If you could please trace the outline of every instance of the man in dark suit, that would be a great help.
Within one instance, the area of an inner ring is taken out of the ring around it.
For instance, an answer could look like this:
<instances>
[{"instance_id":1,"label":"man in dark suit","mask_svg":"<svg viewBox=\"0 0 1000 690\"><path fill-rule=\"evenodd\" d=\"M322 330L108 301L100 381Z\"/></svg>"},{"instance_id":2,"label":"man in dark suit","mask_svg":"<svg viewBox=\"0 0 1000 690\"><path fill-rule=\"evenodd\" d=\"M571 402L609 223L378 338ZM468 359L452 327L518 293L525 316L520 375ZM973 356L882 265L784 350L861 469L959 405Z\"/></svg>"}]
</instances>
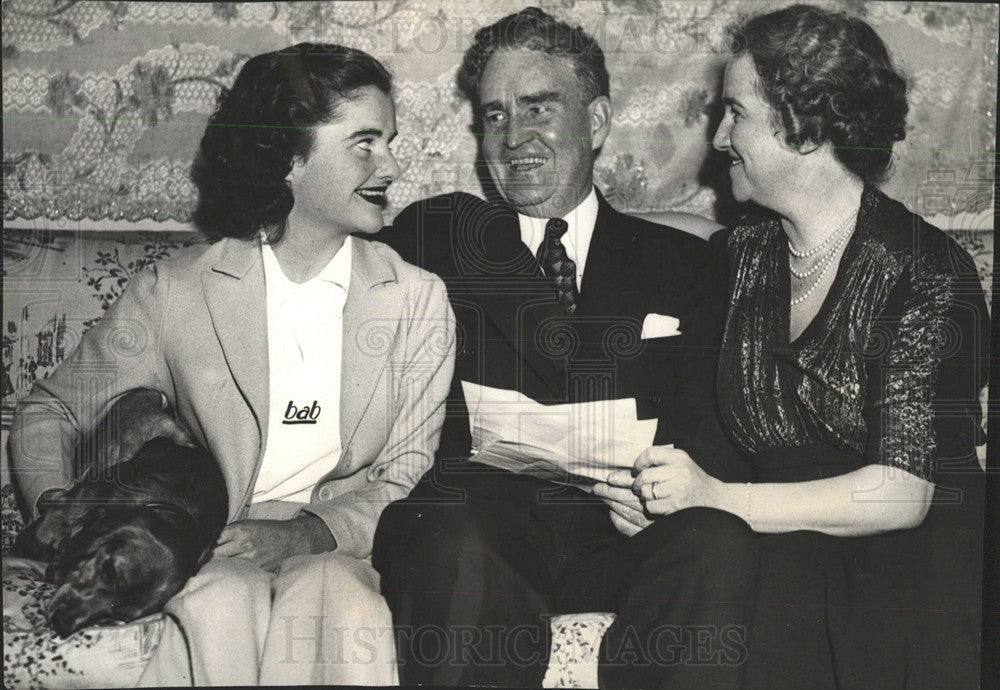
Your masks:
<instances>
[{"instance_id":1,"label":"man in dark suit","mask_svg":"<svg viewBox=\"0 0 1000 690\"><path fill-rule=\"evenodd\" d=\"M753 568L692 567L692 563L754 558L720 539L706 550L703 538L690 539L684 519L650 520L630 489L598 482L591 492L469 462L473 449L463 382L521 393L543 404L635 398L638 419L658 419L654 445L673 443L689 452L707 473L728 481L744 480L746 470L717 425L713 394L714 365L725 306L725 280L703 239L614 211L593 185L593 162L610 129L613 114L603 53L590 36L532 7L479 31L460 68L459 85L472 102L483 133L482 154L496 192L491 202L458 193L426 199L405 209L379 237L407 259L443 277L458 322L456 369L436 463L408 499L389 506L378 527L373 557L396 625L400 678L404 684L539 686L549 658L549 616L569 612L610 611L618 614L601 647L601 681L612 686L632 682L617 672L641 663L657 669L656 679L683 687L723 687L736 677L747 626L748 604L729 600L735 584L728 580ZM718 578L721 603L691 600L713 591L711 581ZM739 582L736 589L752 599L752 583ZM699 589L686 585L693 572ZM518 439L512 422L509 441Z\"/></svg>"}]
</instances>

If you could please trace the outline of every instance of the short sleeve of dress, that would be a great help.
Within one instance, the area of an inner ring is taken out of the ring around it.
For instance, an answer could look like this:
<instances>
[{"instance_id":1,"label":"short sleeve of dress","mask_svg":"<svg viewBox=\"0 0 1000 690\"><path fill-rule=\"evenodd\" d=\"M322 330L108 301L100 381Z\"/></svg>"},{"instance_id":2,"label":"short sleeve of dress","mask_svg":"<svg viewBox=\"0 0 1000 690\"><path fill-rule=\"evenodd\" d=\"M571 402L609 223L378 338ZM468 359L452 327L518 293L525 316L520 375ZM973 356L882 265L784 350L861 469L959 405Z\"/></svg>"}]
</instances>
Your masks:
<instances>
[{"instance_id":1,"label":"short sleeve of dress","mask_svg":"<svg viewBox=\"0 0 1000 690\"><path fill-rule=\"evenodd\" d=\"M986 382L988 363L988 317L984 296L968 257L951 253L952 270L942 270L929 260L910 266L895 286L873 327L863 353L868 371L864 414L868 431L865 453L868 462L898 468L932 482L938 473L976 462L975 446L981 442L979 393Z\"/></svg>"}]
</instances>

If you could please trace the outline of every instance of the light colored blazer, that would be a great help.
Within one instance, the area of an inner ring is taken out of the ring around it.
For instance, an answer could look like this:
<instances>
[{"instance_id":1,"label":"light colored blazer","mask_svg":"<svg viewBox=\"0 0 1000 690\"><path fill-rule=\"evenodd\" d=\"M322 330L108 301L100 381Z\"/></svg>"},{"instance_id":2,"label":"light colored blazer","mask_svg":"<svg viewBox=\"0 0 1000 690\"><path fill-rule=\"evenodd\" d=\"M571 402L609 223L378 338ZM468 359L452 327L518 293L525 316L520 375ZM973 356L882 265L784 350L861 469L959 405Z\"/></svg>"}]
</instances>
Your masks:
<instances>
[{"instance_id":1,"label":"light colored blazer","mask_svg":"<svg viewBox=\"0 0 1000 690\"><path fill-rule=\"evenodd\" d=\"M89 431L120 395L139 387L162 391L190 433L217 458L228 487L230 521L245 517L267 439L269 410L266 302L260 242L224 239L198 255L165 261L133 277L124 294L82 338L77 350L48 378L38 382L16 412L11 433L11 462L18 483L33 511L42 491L72 484L72 451L82 433ZM351 282L344 310L340 427L343 451L341 460L314 489L307 510L323 519L336 539L338 551L361 558L369 555L378 518L387 504L406 495L434 461L454 364L454 317L440 278L404 262L390 247L356 238L353 244Z\"/></svg>"}]
</instances>

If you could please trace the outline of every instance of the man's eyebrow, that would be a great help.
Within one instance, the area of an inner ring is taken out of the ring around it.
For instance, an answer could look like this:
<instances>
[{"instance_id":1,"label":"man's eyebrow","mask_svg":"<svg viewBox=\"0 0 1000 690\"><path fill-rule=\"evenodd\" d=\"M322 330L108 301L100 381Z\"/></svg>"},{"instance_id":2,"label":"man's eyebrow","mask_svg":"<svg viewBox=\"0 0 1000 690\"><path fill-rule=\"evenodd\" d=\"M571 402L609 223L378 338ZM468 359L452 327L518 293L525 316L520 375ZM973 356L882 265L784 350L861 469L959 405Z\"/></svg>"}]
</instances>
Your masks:
<instances>
[{"instance_id":1,"label":"man's eyebrow","mask_svg":"<svg viewBox=\"0 0 1000 690\"><path fill-rule=\"evenodd\" d=\"M495 110L503 110L503 106L499 100L495 100L488 103L485 103L478 106L478 112L480 116L484 115L487 112Z\"/></svg>"},{"instance_id":2,"label":"man's eyebrow","mask_svg":"<svg viewBox=\"0 0 1000 690\"><path fill-rule=\"evenodd\" d=\"M516 97L516 100L520 104L525 104L529 105L547 102L558 102L563 100L563 94L556 91L542 91L534 93Z\"/></svg>"},{"instance_id":3,"label":"man's eyebrow","mask_svg":"<svg viewBox=\"0 0 1000 690\"><path fill-rule=\"evenodd\" d=\"M543 91L517 96L515 101L520 105L532 105L540 103L553 102L560 102L564 100L564 96L561 92L549 90L551 91ZM498 99L481 105L478 108L480 116L492 110L505 110L503 105Z\"/></svg>"},{"instance_id":4,"label":"man's eyebrow","mask_svg":"<svg viewBox=\"0 0 1000 690\"><path fill-rule=\"evenodd\" d=\"M738 100L730 96L726 96L722 99L725 106L735 106L743 110L747 108Z\"/></svg>"}]
</instances>

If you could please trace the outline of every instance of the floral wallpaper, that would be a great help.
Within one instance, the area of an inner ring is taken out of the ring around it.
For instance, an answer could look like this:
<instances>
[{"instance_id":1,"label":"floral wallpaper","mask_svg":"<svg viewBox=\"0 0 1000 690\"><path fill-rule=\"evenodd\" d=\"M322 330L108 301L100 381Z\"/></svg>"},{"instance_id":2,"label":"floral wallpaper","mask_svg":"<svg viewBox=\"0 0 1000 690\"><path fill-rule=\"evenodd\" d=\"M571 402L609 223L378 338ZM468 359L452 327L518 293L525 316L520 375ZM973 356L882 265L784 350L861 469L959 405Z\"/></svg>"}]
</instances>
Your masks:
<instances>
[{"instance_id":1,"label":"floral wallpaper","mask_svg":"<svg viewBox=\"0 0 1000 690\"><path fill-rule=\"evenodd\" d=\"M3 0L4 219L9 225L64 219L79 222L121 221L146 226L159 221L188 222L196 193L187 176L205 121L247 56L305 40L337 42L365 49L384 61L395 75L400 135L396 149L405 172L391 190L390 216L416 198L456 189L480 193L473 166L476 153L468 106L454 90L454 72L476 29L528 4L528 0L397 0L377 2L211 3L151 2L79 2L72 0ZM710 143L719 107L723 28L736 16L789 4L741 0L534 0L563 20L583 25L606 49L616 113L612 133L598 162L598 180L616 206L629 211L687 210L726 221L728 205L724 166L713 165ZM931 171L951 178L953 190L935 201L937 214L991 213L995 142L998 5L841 1L816 2L866 17L886 40L911 82L909 136L897 149L896 173L886 190L916 210L926 212L922 186ZM972 186L981 192L970 196L958 190Z\"/></svg>"},{"instance_id":2,"label":"floral wallpaper","mask_svg":"<svg viewBox=\"0 0 1000 690\"><path fill-rule=\"evenodd\" d=\"M118 297L132 276L156 261L197 249L204 241L196 234L179 232L77 232L17 230L4 230L4 303L2 323L2 357L3 361L2 400L3 424L7 423L17 401L27 393L35 381L48 375L75 347L82 335Z\"/></svg>"}]
</instances>

